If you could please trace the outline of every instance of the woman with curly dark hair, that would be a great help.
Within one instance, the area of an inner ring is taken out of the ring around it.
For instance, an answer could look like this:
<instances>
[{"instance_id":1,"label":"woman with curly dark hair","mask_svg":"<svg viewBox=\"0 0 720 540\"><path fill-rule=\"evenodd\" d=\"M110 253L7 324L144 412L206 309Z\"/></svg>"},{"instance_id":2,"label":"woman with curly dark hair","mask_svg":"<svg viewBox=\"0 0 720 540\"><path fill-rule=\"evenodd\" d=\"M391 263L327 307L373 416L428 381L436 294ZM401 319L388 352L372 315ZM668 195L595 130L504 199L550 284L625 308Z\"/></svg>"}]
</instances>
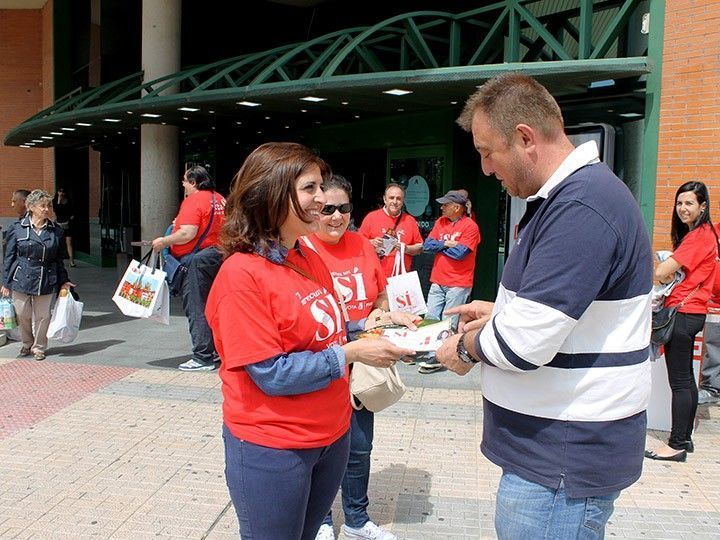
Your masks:
<instances>
[{"instance_id":1,"label":"woman with curly dark hair","mask_svg":"<svg viewBox=\"0 0 720 540\"><path fill-rule=\"evenodd\" d=\"M250 154L235 177L227 200L226 219L220 238L220 248L227 257L216 278L208 299L206 313L221 360L220 375L222 379L226 480L238 517L242 537L261 539L313 539L335 497L348 461L350 416L348 365L355 361L386 368L411 351L400 348L383 339L363 339L347 343L347 332L365 328L347 327L328 270L319 254L297 243L299 237L315 232L326 201L322 182L331 175L329 166L309 149L296 143L265 143Z\"/></svg>"}]
</instances>

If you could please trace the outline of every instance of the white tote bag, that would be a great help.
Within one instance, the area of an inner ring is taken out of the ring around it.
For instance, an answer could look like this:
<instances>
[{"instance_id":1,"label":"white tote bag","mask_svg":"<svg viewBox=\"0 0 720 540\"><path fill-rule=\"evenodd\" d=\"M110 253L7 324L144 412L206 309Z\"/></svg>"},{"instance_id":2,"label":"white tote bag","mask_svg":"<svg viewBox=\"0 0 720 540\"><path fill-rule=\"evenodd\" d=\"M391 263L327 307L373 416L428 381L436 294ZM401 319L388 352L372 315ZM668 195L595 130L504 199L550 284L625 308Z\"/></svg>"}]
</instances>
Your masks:
<instances>
[{"instance_id":1,"label":"white tote bag","mask_svg":"<svg viewBox=\"0 0 720 540\"><path fill-rule=\"evenodd\" d=\"M63 343L70 343L75 340L79 331L84 303L75 300L71 294L67 293L63 296L59 296L55 304L48 329L47 334L48 339L59 341Z\"/></svg>"},{"instance_id":2,"label":"white tote bag","mask_svg":"<svg viewBox=\"0 0 720 540\"><path fill-rule=\"evenodd\" d=\"M170 302L169 285L163 281L157 294L157 300L152 315L148 316L149 319L165 325L170 325L169 304Z\"/></svg>"},{"instance_id":3,"label":"white tote bag","mask_svg":"<svg viewBox=\"0 0 720 540\"><path fill-rule=\"evenodd\" d=\"M390 311L399 311L411 313L417 315L423 315L427 313L427 309L419 278L417 271L407 272L404 261L405 249L405 243L400 243L396 252L392 275L388 278L387 291Z\"/></svg>"},{"instance_id":4,"label":"white tote bag","mask_svg":"<svg viewBox=\"0 0 720 540\"><path fill-rule=\"evenodd\" d=\"M152 252L140 261L132 260L118 286L112 300L126 316L142 318L149 318L155 313L155 309L162 291L162 286L165 282L165 271L155 267L159 264L156 252ZM146 265L147 258L149 261Z\"/></svg>"}]
</instances>

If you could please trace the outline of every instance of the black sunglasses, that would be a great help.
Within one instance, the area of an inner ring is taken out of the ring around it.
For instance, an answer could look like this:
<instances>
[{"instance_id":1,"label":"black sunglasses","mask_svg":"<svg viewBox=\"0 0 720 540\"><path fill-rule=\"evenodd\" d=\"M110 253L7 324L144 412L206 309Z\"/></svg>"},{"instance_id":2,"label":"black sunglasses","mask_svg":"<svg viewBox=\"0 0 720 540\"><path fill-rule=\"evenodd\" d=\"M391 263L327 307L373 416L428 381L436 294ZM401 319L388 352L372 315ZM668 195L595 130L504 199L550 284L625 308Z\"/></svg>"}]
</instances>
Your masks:
<instances>
[{"instance_id":1,"label":"black sunglasses","mask_svg":"<svg viewBox=\"0 0 720 540\"><path fill-rule=\"evenodd\" d=\"M340 205L326 205L321 209L321 214L326 215L333 215L338 210L341 214L349 214L353 209L353 203L345 203Z\"/></svg>"}]
</instances>

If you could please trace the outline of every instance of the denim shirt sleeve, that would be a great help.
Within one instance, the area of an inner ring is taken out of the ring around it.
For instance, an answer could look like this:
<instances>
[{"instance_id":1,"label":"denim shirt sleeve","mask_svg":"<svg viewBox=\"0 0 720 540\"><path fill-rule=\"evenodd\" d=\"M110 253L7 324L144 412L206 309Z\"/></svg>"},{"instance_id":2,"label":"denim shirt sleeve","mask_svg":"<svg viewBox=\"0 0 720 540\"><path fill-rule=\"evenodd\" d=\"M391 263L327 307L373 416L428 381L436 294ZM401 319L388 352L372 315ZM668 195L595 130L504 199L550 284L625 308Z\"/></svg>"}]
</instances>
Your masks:
<instances>
[{"instance_id":1,"label":"denim shirt sleeve","mask_svg":"<svg viewBox=\"0 0 720 540\"><path fill-rule=\"evenodd\" d=\"M427 252L438 253L445 249L444 243L445 242L428 237L425 240L423 244L423 250Z\"/></svg>"},{"instance_id":2,"label":"denim shirt sleeve","mask_svg":"<svg viewBox=\"0 0 720 540\"><path fill-rule=\"evenodd\" d=\"M455 260L461 260L467 256L471 251L469 248L459 243L457 246L445 250L441 253Z\"/></svg>"},{"instance_id":3,"label":"denim shirt sleeve","mask_svg":"<svg viewBox=\"0 0 720 540\"><path fill-rule=\"evenodd\" d=\"M327 387L331 382L344 376L346 361L344 350L338 344L319 352L304 351L281 355L256 363L247 365L245 368L255 384L266 394L272 396L285 396L303 394L320 390Z\"/></svg>"}]
</instances>

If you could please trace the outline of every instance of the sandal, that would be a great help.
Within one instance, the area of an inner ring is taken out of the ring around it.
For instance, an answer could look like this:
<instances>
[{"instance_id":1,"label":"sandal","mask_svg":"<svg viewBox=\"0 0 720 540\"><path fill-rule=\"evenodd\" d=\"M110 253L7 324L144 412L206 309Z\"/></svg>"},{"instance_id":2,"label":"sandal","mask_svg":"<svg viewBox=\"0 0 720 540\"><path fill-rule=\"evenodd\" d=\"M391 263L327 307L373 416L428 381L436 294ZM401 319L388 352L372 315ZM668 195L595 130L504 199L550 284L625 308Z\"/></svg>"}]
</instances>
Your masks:
<instances>
[{"instance_id":1,"label":"sandal","mask_svg":"<svg viewBox=\"0 0 720 540\"><path fill-rule=\"evenodd\" d=\"M45 359L46 357L44 352L41 352L39 351L34 353L34 360L39 361L41 361Z\"/></svg>"}]
</instances>

